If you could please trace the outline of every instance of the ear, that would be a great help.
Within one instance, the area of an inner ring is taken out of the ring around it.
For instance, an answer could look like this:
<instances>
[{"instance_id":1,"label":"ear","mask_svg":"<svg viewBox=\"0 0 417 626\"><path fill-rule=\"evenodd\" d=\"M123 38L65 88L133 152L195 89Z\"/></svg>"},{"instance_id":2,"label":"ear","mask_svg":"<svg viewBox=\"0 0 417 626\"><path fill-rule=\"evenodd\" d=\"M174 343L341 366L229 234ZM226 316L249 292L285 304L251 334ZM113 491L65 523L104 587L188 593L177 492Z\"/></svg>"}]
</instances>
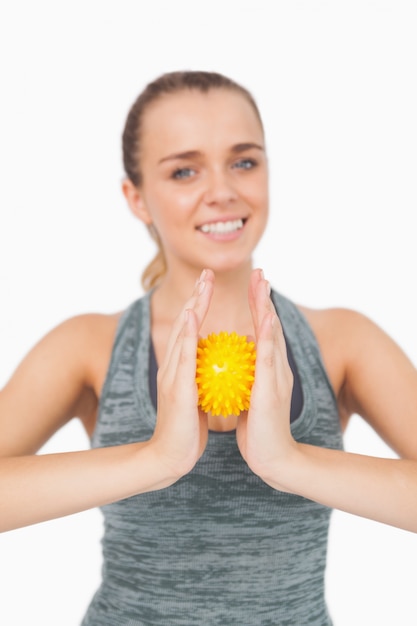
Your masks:
<instances>
[{"instance_id":1,"label":"ear","mask_svg":"<svg viewBox=\"0 0 417 626\"><path fill-rule=\"evenodd\" d=\"M144 224L149 225L151 224L153 220L146 207L141 191L134 185L130 179L125 178L122 183L122 191L127 201L129 207L134 216L141 220Z\"/></svg>"}]
</instances>

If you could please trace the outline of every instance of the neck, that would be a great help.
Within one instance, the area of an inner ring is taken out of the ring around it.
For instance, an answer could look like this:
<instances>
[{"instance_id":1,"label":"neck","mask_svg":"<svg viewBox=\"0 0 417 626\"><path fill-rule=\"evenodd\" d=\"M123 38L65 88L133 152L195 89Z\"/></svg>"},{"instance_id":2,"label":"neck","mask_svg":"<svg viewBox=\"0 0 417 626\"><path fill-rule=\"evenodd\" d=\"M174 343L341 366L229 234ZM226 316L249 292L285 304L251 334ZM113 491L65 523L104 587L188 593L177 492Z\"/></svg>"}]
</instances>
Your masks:
<instances>
[{"instance_id":1,"label":"neck","mask_svg":"<svg viewBox=\"0 0 417 626\"><path fill-rule=\"evenodd\" d=\"M215 283L213 296L209 311L200 332L203 337L212 332L226 331L230 332L234 331L240 334L253 334L251 316L248 301L248 288L252 267L249 263L235 270L215 273ZM172 273L168 272L161 284L155 292L153 299L153 315L160 320L164 317L166 323L171 324L192 292L195 282L199 275L199 271Z\"/></svg>"},{"instance_id":2,"label":"neck","mask_svg":"<svg viewBox=\"0 0 417 626\"><path fill-rule=\"evenodd\" d=\"M226 275L215 276L215 286L212 300L209 311L202 330L203 335L212 332L226 331L230 332L234 331L240 334L245 334L252 333L252 323L248 300L248 290L251 268L249 268L238 275L234 272Z\"/></svg>"}]
</instances>

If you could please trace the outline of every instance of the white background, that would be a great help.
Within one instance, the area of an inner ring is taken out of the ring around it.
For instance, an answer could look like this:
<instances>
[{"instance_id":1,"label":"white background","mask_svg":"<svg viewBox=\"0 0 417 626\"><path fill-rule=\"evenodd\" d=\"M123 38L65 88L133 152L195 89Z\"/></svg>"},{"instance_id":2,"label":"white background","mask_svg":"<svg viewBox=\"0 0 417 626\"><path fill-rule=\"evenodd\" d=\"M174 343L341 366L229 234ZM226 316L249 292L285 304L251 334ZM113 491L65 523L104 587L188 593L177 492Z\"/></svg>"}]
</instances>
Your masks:
<instances>
[{"instance_id":1,"label":"white background","mask_svg":"<svg viewBox=\"0 0 417 626\"><path fill-rule=\"evenodd\" d=\"M89 311L114 312L140 295L139 276L153 249L144 229L128 212L120 191L121 169L120 136L129 105L148 81L162 72L175 69L207 69L226 73L253 91L262 111L267 132L271 177L271 222L255 258L275 287L299 303L319 307L339 305L363 311L390 333L417 364L415 267L417 259L414 217L416 212L417 132L417 5L413 0L285 1L210 0L207 4L193 1L75 0L70 2L3 0L0 9L0 285L0 385L5 382L28 349L50 328L73 314ZM101 516L97 510L0 535L0 625L77 626L100 577ZM415 606L417 535L335 512L331 526L327 594L335 626L416 626ZM356 417L346 435L346 448L386 457L393 453ZM88 447L88 441L75 421L54 437L42 452Z\"/></svg>"}]
</instances>

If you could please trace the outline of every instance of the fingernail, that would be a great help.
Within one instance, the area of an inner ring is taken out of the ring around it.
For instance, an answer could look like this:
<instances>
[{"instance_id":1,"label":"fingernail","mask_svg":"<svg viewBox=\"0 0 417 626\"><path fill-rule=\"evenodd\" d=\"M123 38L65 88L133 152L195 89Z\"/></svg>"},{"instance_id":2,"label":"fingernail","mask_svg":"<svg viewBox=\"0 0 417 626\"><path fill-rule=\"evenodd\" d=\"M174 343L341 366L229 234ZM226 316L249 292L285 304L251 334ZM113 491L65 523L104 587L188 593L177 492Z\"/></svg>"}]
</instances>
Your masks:
<instances>
[{"instance_id":1,"label":"fingernail","mask_svg":"<svg viewBox=\"0 0 417 626\"><path fill-rule=\"evenodd\" d=\"M265 284L266 291L268 296L270 295L271 291L271 287L269 281L266 281Z\"/></svg>"},{"instance_id":2,"label":"fingernail","mask_svg":"<svg viewBox=\"0 0 417 626\"><path fill-rule=\"evenodd\" d=\"M205 288L206 283L205 282L205 281L200 280L198 289L198 293L200 296L203 292Z\"/></svg>"},{"instance_id":3,"label":"fingernail","mask_svg":"<svg viewBox=\"0 0 417 626\"><path fill-rule=\"evenodd\" d=\"M206 269L203 269L200 276L199 281L204 281L206 274Z\"/></svg>"}]
</instances>

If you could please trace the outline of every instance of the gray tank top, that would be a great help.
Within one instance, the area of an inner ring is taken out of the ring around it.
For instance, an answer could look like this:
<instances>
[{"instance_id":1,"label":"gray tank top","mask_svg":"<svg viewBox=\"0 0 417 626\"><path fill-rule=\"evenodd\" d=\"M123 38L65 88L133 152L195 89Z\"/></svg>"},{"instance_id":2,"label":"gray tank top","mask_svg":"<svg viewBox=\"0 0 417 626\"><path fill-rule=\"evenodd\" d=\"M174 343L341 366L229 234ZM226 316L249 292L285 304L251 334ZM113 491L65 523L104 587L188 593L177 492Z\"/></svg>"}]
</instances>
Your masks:
<instances>
[{"instance_id":1,"label":"gray tank top","mask_svg":"<svg viewBox=\"0 0 417 626\"><path fill-rule=\"evenodd\" d=\"M328 626L332 624L325 602L324 583L330 509L304 498L274 490L253 474L241 457L234 432L210 432L206 450L192 471L169 488L129 498L103 507L104 522L102 582L87 611L81 626ZM94 447L111 446L150 439L156 416L149 389L150 293L129 306L120 321L101 400L97 426L91 442ZM303 400L301 413L291 426L295 439L315 445L342 449L342 439L336 401L322 362L317 343L308 324L295 305L274 291L272 297L279 314L301 381Z\"/></svg>"}]
</instances>

